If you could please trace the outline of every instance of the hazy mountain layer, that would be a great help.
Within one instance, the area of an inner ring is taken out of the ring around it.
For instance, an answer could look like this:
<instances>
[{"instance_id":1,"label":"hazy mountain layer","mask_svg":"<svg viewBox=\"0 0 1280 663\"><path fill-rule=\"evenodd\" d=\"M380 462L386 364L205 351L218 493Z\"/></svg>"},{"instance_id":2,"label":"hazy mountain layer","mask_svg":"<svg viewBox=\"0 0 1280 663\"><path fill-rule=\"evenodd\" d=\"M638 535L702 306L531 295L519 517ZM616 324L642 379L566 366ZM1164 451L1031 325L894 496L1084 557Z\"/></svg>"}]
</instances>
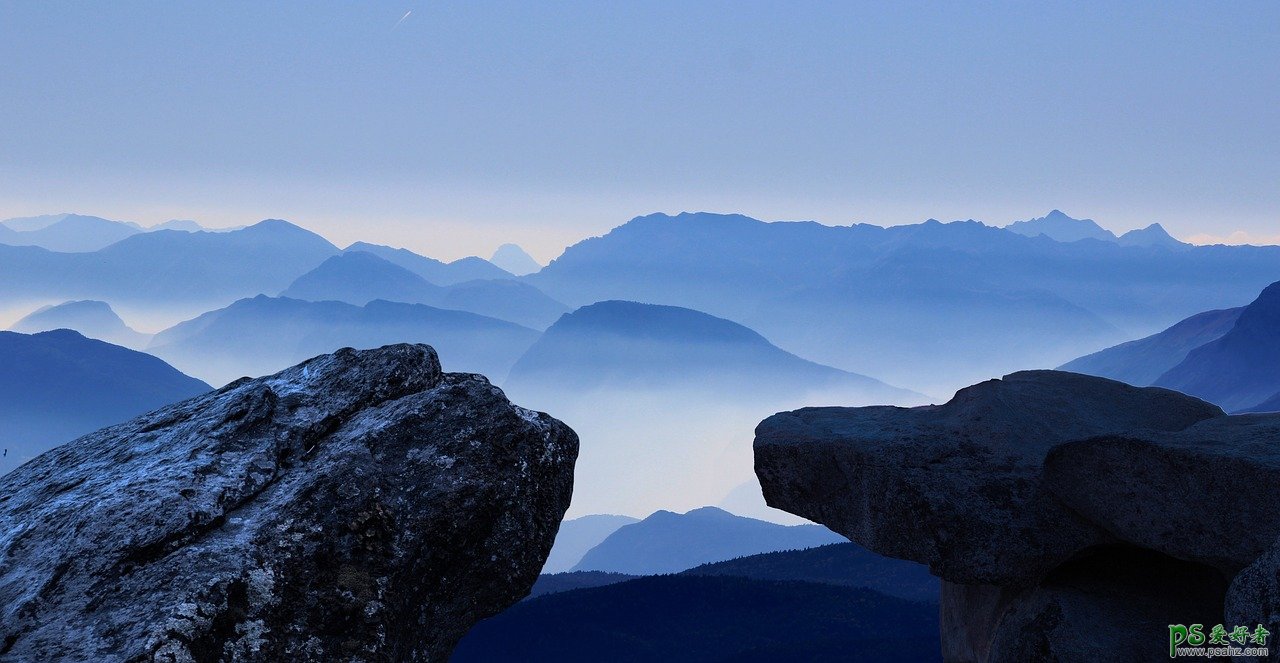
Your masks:
<instances>
[{"instance_id":1,"label":"hazy mountain layer","mask_svg":"<svg viewBox=\"0 0 1280 663\"><path fill-rule=\"evenodd\" d=\"M240 301L179 324L154 336L148 350L216 384L224 384L239 377L265 375L305 359L344 347L373 348L396 342L428 343L436 348L447 371L483 373L498 382L522 352L532 344L539 333L516 324L466 312L440 309L424 305L374 301L362 307L335 301L317 302L261 296Z\"/></svg>"},{"instance_id":2,"label":"hazy mountain layer","mask_svg":"<svg viewBox=\"0 0 1280 663\"><path fill-rule=\"evenodd\" d=\"M102 299L117 305L127 304L148 307L199 307L220 306L242 297L279 292L300 276L339 251L320 236L283 221L267 220L241 230L226 232L191 232L168 230L135 234L98 251L86 253L57 253L35 247L0 246L0 302L44 299Z\"/></svg>"},{"instance_id":3,"label":"hazy mountain layer","mask_svg":"<svg viewBox=\"0 0 1280 663\"><path fill-rule=\"evenodd\" d=\"M607 388L675 389L712 392L728 392L738 396L766 398L817 391L844 391L856 399L880 402L900 402L920 397L867 377L816 364L781 350L747 327L690 309L620 301L606 301L582 307L558 320L520 359L512 369L508 384L517 387L530 383L561 390L587 390Z\"/></svg>"},{"instance_id":4,"label":"hazy mountain layer","mask_svg":"<svg viewBox=\"0 0 1280 663\"><path fill-rule=\"evenodd\" d=\"M579 459L573 513L649 513L658 508L685 510L719 502L731 489L753 478L749 445L753 421L783 409L831 403L922 403L927 399L869 378L807 361L782 350L743 325L684 308L611 301L586 306L560 319L520 358L503 387L513 397L537 409L557 413L587 439Z\"/></svg>"},{"instance_id":5,"label":"hazy mountain layer","mask_svg":"<svg viewBox=\"0 0 1280 663\"><path fill-rule=\"evenodd\" d=\"M447 263L417 254L412 251L364 242L356 242L344 250L371 253L417 274L432 284L444 286L479 279L507 279L514 278L512 274L481 258L472 256Z\"/></svg>"},{"instance_id":6,"label":"hazy mountain layer","mask_svg":"<svg viewBox=\"0 0 1280 663\"><path fill-rule=\"evenodd\" d=\"M682 575L712 576L727 576L772 581L795 581L851 587L866 588L907 600L937 603L939 599L939 581L921 564L881 556L851 542L824 545L806 549L763 553L703 564L681 572ZM641 576L599 571L576 571L540 575L529 597L614 584L634 579Z\"/></svg>"},{"instance_id":7,"label":"hazy mountain layer","mask_svg":"<svg viewBox=\"0 0 1280 663\"><path fill-rule=\"evenodd\" d=\"M1094 349L1162 329L1195 312L1242 305L1280 273L1280 247L1220 246L1187 247L1127 246L1108 241L1059 242L1046 237L1031 237L973 222L920 224L885 228L866 224L835 228L814 223L766 223L738 215L684 214L675 217L660 214L638 218L602 236L581 241L527 281L572 306L613 298L683 306L744 323L779 345L815 361L942 396L959 385L1031 366L1054 366Z\"/></svg>"},{"instance_id":8,"label":"hazy mountain layer","mask_svg":"<svg viewBox=\"0 0 1280 663\"><path fill-rule=\"evenodd\" d=\"M1117 240L1116 234L1101 227L1091 219L1075 219L1054 208L1046 216L1028 220L1015 222L1006 226L1005 230L1029 237L1043 235L1060 242L1072 242L1088 239L1113 242Z\"/></svg>"},{"instance_id":9,"label":"hazy mountain layer","mask_svg":"<svg viewBox=\"0 0 1280 663\"><path fill-rule=\"evenodd\" d=\"M0 373L0 447L7 449L0 458L0 473L10 470L26 460L56 445L154 409L208 391L209 385L183 374L157 357L89 338L66 329L28 335L14 332L0 332L0 360L5 368Z\"/></svg>"},{"instance_id":10,"label":"hazy mountain layer","mask_svg":"<svg viewBox=\"0 0 1280 663\"><path fill-rule=\"evenodd\" d=\"M1242 311L1244 307L1204 312L1190 317L1152 336L1128 342L1078 358L1059 367L1059 370L1069 371L1110 378L1139 386L1150 386L1163 374L1184 360L1190 351L1224 335L1234 326Z\"/></svg>"},{"instance_id":11,"label":"hazy mountain layer","mask_svg":"<svg viewBox=\"0 0 1280 663\"><path fill-rule=\"evenodd\" d=\"M674 573L707 563L766 552L814 547L847 540L824 527L813 525L784 526L734 515L714 507L704 507L681 514L660 510L639 522L621 527L585 554L579 563L573 567L573 571L601 571L639 575Z\"/></svg>"},{"instance_id":12,"label":"hazy mountain layer","mask_svg":"<svg viewBox=\"0 0 1280 663\"><path fill-rule=\"evenodd\" d=\"M543 267L518 245L507 243L498 247L490 258L490 262L504 270L518 276L522 276L539 271Z\"/></svg>"},{"instance_id":13,"label":"hazy mountain layer","mask_svg":"<svg viewBox=\"0 0 1280 663\"><path fill-rule=\"evenodd\" d=\"M1190 351L1184 360L1159 377L1154 384L1174 389L1211 401L1228 411L1239 411L1259 405L1280 391L1280 281L1265 288L1258 297L1241 311L1234 325L1222 336Z\"/></svg>"},{"instance_id":14,"label":"hazy mountain layer","mask_svg":"<svg viewBox=\"0 0 1280 663\"><path fill-rule=\"evenodd\" d=\"M143 232L136 224L109 220L97 217L72 214L42 216L8 220L0 225L0 243L17 246L35 246L58 252L90 252L104 248L127 237Z\"/></svg>"},{"instance_id":15,"label":"hazy mountain layer","mask_svg":"<svg viewBox=\"0 0 1280 663\"><path fill-rule=\"evenodd\" d=\"M593 514L563 521L557 534L554 545L542 570L542 574L552 574L567 571L578 563L587 552L623 526L638 522L639 519L623 515Z\"/></svg>"},{"instance_id":16,"label":"hazy mountain layer","mask_svg":"<svg viewBox=\"0 0 1280 663\"><path fill-rule=\"evenodd\" d=\"M470 280L442 287L432 284L414 272L368 252L348 250L342 254L328 259L313 270L301 276L282 292L281 296L314 301L340 301L360 305L379 299L390 301L427 304L438 307L472 312L543 330L568 311L567 307L545 295L535 287L509 279Z\"/></svg>"},{"instance_id":17,"label":"hazy mountain layer","mask_svg":"<svg viewBox=\"0 0 1280 663\"><path fill-rule=\"evenodd\" d=\"M143 349L150 339L149 335L140 333L127 326L124 322L106 302L91 300L80 300L40 308L11 326L9 330L28 334L59 329L69 329L79 332L84 336L135 349Z\"/></svg>"}]
</instances>

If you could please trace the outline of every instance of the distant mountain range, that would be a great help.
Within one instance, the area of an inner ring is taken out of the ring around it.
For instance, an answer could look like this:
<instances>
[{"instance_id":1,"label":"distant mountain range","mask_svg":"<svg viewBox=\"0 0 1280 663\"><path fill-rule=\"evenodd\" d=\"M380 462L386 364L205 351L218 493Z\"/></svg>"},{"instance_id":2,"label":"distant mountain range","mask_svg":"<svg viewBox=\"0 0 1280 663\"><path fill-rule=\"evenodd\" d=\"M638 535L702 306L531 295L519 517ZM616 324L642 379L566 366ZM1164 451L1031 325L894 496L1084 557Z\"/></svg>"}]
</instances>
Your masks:
<instances>
[{"instance_id":1,"label":"distant mountain range","mask_svg":"<svg viewBox=\"0 0 1280 663\"><path fill-rule=\"evenodd\" d=\"M806 392L839 392L848 398L865 402L898 403L922 399L921 395L892 387L874 379L810 362L778 348L747 327L690 309L622 301L605 301L585 306L560 318L516 363L507 382L515 389L535 383L539 388L586 392L603 388L632 389L696 390L739 395L794 395Z\"/></svg>"},{"instance_id":2,"label":"distant mountain range","mask_svg":"<svg viewBox=\"0 0 1280 663\"><path fill-rule=\"evenodd\" d=\"M1112 232L1101 227L1091 219L1075 219L1056 209L1045 216L1029 220L1014 222L1004 228L1018 234L1030 237L1042 235L1059 242L1074 242L1088 239L1113 243L1125 246L1160 247L1173 249L1190 248L1191 245L1181 242L1169 235L1159 223L1154 223L1144 228L1130 231L1118 237Z\"/></svg>"},{"instance_id":3,"label":"distant mountain range","mask_svg":"<svg viewBox=\"0 0 1280 663\"><path fill-rule=\"evenodd\" d=\"M444 308L458 308L542 329L569 308L615 299L683 307L737 322L761 333L773 343L815 362L943 396L956 386L1025 367L1054 365L1086 351L1157 330L1198 311L1240 305L1280 273L1280 247L1188 246L1169 237L1157 224L1118 237L1088 220L1056 212L1002 229L975 222L925 223L887 228L863 224L837 228L808 222L766 223L738 215L694 214L641 216L606 234L577 243L546 267L519 280L537 290L476 284L447 293L445 302L421 293L394 296ZM108 301L119 310L172 309L166 321L188 317L246 297L279 293L341 251L321 237L283 221L267 221L229 232L202 232L194 221L171 221L158 230L79 214L7 220L0 230L0 303L14 307L84 299ZM476 256L446 263L401 249L357 242L345 251L371 253L441 288L472 281L516 281L514 274ZM517 258L516 247L505 247L501 255ZM307 299L340 295L312 291Z\"/></svg>"},{"instance_id":4,"label":"distant mountain range","mask_svg":"<svg viewBox=\"0 0 1280 663\"><path fill-rule=\"evenodd\" d=\"M317 267L301 276L282 292L280 296L313 301L340 301L360 305L379 299L398 302L427 304L438 307L472 312L543 330L569 310L566 306L548 297L533 286L507 278L470 280L445 286L436 285L416 273L369 252L348 250L340 255L330 257Z\"/></svg>"},{"instance_id":5,"label":"distant mountain range","mask_svg":"<svg viewBox=\"0 0 1280 663\"><path fill-rule=\"evenodd\" d=\"M704 507L681 514L661 510L636 523L622 526L585 554L572 571L600 571L638 575L647 575L679 572L702 564L765 552L813 547L847 540L824 527L812 525L785 526L735 515L714 507Z\"/></svg>"},{"instance_id":6,"label":"distant mountain range","mask_svg":"<svg viewBox=\"0 0 1280 663\"><path fill-rule=\"evenodd\" d=\"M0 243L17 246L38 246L52 251L73 252L95 251L143 231L138 225L107 220L97 217L72 214L64 214L45 217L30 217L0 222Z\"/></svg>"},{"instance_id":7,"label":"distant mountain range","mask_svg":"<svg viewBox=\"0 0 1280 663\"><path fill-rule=\"evenodd\" d=\"M907 601L866 589L808 582L764 580L731 576L672 575L645 577L605 586L549 594L518 603L503 613L477 624L461 641L450 659L454 663L505 661L550 662L580 661L645 662L706 662L840 661L849 663L896 662L924 663L941 660L937 605Z\"/></svg>"},{"instance_id":8,"label":"distant mountain range","mask_svg":"<svg viewBox=\"0 0 1280 663\"><path fill-rule=\"evenodd\" d=\"M343 251L370 253L415 273L430 283L442 286L446 286L473 280L498 279L513 279L512 274L481 258L471 256L447 263L419 255L405 249L400 249L363 242L356 242Z\"/></svg>"},{"instance_id":9,"label":"distant mountain range","mask_svg":"<svg viewBox=\"0 0 1280 663\"><path fill-rule=\"evenodd\" d=\"M1156 379L1155 384L1191 394L1219 405L1228 412L1252 408L1280 394L1280 281L1265 288L1258 297L1241 311L1235 323L1225 334L1190 351L1185 359Z\"/></svg>"},{"instance_id":10,"label":"distant mountain range","mask_svg":"<svg viewBox=\"0 0 1280 663\"><path fill-rule=\"evenodd\" d=\"M68 299L94 299L159 307L181 304L203 308L266 292L277 292L339 250L320 236L283 221L264 221L239 231L211 233L168 230L134 234L101 250L85 253L58 253L35 247L0 246L0 301L26 301L39 298Z\"/></svg>"},{"instance_id":11,"label":"distant mountain range","mask_svg":"<svg viewBox=\"0 0 1280 663\"><path fill-rule=\"evenodd\" d=\"M539 271L543 267L518 245L507 243L498 247L490 259L491 263L517 276L522 276Z\"/></svg>"},{"instance_id":12,"label":"distant mountain range","mask_svg":"<svg viewBox=\"0 0 1280 663\"><path fill-rule=\"evenodd\" d=\"M908 600L935 603L939 602L940 582L922 564L880 556L850 541L802 549L763 553L704 564L679 572L683 575L730 576L772 581L795 581L871 589L887 595ZM541 575L531 591L530 598L542 595L615 584L643 576L599 571L571 571Z\"/></svg>"},{"instance_id":13,"label":"distant mountain range","mask_svg":"<svg viewBox=\"0 0 1280 663\"><path fill-rule=\"evenodd\" d=\"M210 230L191 220L171 220L146 228L132 222L110 220L99 217L75 214L56 214L15 218L0 221L0 244L19 246L35 246L58 252L90 252L99 250L132 235L160 230L179 230L187 232L211 231L218 232L232 229Z\"/></svg>"},{"instance_id":14,"label":"distant mountain range","mask_svg":"<svg viewBox=\"0 0 1280 663\"><path fill-rule=\"evenodd\" d=\"M622 515L596 514L563 521L557 534L555 541L541 573L546 574L560 573L567 571L577 564L587 552L623 526L638 522L639 519Z\"/></svg>"},{"instance_id":15,"label":"distant mountain range","mask_svg":"<svg viewBox=\"0 0 1280 663\"><path fill-rule=\"evenodd\" d=\"M279 293L299 278L342 251L318 235L282 220L268 220L240 229L217 231L191 231L199 224L178 220L145 230L133 224L77 215L56 215L9 220L23 231L0 224L0 306L84 299L104 300L118 306L179 312L188 315L226 305L240 298ZM479 279L511 279L515 277L480 258L467 258L446 264L403 250L364 244L356 244L441 286ZM456 295L486 304L495 291L536 301L512 304L513 314L537 315L526 310L536 305L551 306L531 289L494 290ZM544 312L540 319L548 325L554 316Z\"/></svg>"},{"instance_id":16,"label":"distant mountain range","mask_svg":"<svg viewBox=\"0 0 1280 663\"><path fill-rule=\"evenodd\" d=\"M1053 366L1095 348L1163 328L1194 312L1243 304L1280 272L1280 247L1171 245L1167 242L1057 241L1039 232L1033 237L975 222L926 223L885 228L863 224L838 228L809 222L765 223L741 215L697 214L641 216L606 234L577 243L527 281L571 306L618 299L687 307L744 324L791 351L823 364L870 375L921 391L945 395L954 387L1031 366ZM1157 236L1154 227L1139 234Z\"/></svg>"},{"instance_id":17,"label":"distant mountain range","mask_svg":"<svg viewBox=\"0 0 1280 663\"><path fill-rule=\"evenodd\" d=\"M1211 311L1194 315L1154 335L1128 342L1084 356L1062 365L1058 369L1114 379L1138 386L1153 385L1165 373L1182 362L1190 351L1223 336L1235 325L1244 307Z\"/></svg>"},{"instance_id":18,"label":"distant mountain range","mask_svg":"<svg viewBox=\"0 0 1280 663\"><path fill-rule=\"evenodd\" d=\"M1178 390L1214 403L1229 411L1274 411L1280 404L1280 281L1267 286L1253 302L1241 308L1211 311L1192 316L1155 335L1106 349L1064 364L1061 369L1117 379L1141 386L1152 385Z\"/></svg>"},{"instance_id":19,"label":"distant mountain range","mask_svg":"<svg viewBox=\"0 0 1280 663\"><path fill-rule=\"evenodd\" d=\"M929 399L870 378L811 362L784 351L740 324L685 308L617 301L590 304L560 318L516 362L502 386L509 396L528 407L555 413L593 443L584 446L578 458L574 500L596 512L646 513L659 506L689 506L716 503L732 488L754 478L749 441L755 422L779 410L836 402L851 404L921 404ZM672 503L667 496L678 489L687 501Z\"/></svg>"},{"instance_id":20,"label":"distant mountain range","mask_svg":"<svg viewBox=\"0 0 1280 663\"><path fill-rule=\"evenodd\" d=\"M29 334L60 329L69 329L91 338L138 350L144 349L150 339L149 335L138 332L127 325L106 302L91 300L80 300L42 307L23 318L10 327L10 331Z\"/></svg>"},{"instance_id":21,"label":"distant mountain range","mask_svg":"<svg viewBox=\"0 0 1280 663\"><path fill-rule=\"evenodd\" d=\"M219 386L240 377L267 375L310 357L344 347L373 348L392 343L413 342L429 343L437 350L445 370L482 373L499 383L515 360L537 339L538 332L520 325L467 312L379 300L360 306L335 301L317 302L261 296L239 301L157 333L148 347L148 351Z\"/></svg>"},{"instance_id":22,"label":"distant mountain range","mask_svg":"<svg viewBox=\"0 0 1280 663\"><path fill-rule=\"evenodd\" d=\"M209 391L209 385L183 374L156 357L85 337L69 329L29 334L0 331L0 355L5 369L0 372L0 446L7 450L0 459L0 474L52 447L108 425L121 422L147 411Z\"/></svg>"}]
</instances>

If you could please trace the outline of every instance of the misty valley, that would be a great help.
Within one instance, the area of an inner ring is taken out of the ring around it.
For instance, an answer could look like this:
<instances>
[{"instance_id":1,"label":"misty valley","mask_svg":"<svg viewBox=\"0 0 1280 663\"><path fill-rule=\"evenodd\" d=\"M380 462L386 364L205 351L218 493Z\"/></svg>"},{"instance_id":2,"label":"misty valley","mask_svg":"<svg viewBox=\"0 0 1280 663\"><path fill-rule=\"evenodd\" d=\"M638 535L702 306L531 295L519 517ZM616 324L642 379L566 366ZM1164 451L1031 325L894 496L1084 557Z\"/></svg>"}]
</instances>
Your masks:
<instances>
[{"instance_id":1,"label":"misty valley","mask_svg":"<svg viewBox=\"0 0 1280 663\"><path fill-rule=\"evenodd\" d=\"M276 219L224 230L179 221L150 228L77 214L0 222L0 357L0 575L2 660L419 660L498 661L1034 660L1047 650L1071 658L1088 647L1079 637L1180 620L1264 622L1275 608L1274 490L1280 396L1280 246L1183 244L1155 225L1119 236L1058 211L1002 227L971 221L835 226L704 213L639 216L540 265L516 245L450 262L363 241L341 248L297 225ZM1208 528L1219 508L1261 517L1220 544L1178 533L1188 521ZM1109 649L1110 660L1146 660L1158 633Z\"/></svg>"}]
</instances>

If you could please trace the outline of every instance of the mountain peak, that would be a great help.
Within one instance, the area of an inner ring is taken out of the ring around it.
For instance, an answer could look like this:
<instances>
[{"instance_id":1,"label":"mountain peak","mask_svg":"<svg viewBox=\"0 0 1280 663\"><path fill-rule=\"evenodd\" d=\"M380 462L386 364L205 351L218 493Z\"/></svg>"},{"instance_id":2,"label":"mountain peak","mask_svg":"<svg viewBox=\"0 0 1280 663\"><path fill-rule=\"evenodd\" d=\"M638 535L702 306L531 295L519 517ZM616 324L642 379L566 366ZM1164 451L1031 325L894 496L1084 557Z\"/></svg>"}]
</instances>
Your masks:
<instances>
[{"instance_id":1,"label":"mountain peak","mask_svg":"<svg viewBox=\"0 0 1280 663\"><path fill-rule=\"evenodd\" d=\"M505 243L498 247L492 255L489 262L517 276L521 276L539 271L543 267L518 245L511 243Z\"/></svg>"},{"instance_id":2,"label":"mountain peak","mask_svg":"<svg viewBox=\"0 0 1280 663\"><path fill-rule=\"evenodd\" d=\"M641 521L620 527L584 555L573 571L590 570L636 574L674 573L710 562L781 550L808 548L845 541L842 537L823 527L810 524L794 526L786 526L735 515L716 507L700 507L682 514L664 510L657 511Z\"/></svg>"},{"instance_id":3,"label":"mountain peak","mask_svg":"<svg viewBox=\"0 0 1280 663\"><path fill-rule=\"evenodd\" d=\"M306 230L299 226L286 220L271 218L257 222L246 227L245 230L273 231L286 230Z\"/></svg>"},{"instance_id":4,"label":"mountain peak","mask_svg":"<svg viewBox=\"0 0 1280 663\"><path fill-rule=\"evenodd\" d=\"M1144 228L1132 230L1121 235L1118 239L1120 244L1128 246L1157 246L1169 248L1184 248L1188 245L1174 238L1158 223L1153 223Z\"/></svg>"},{"instance_id":5,"label":"mountain peak","mask_svg":"<svg viewBox=\"0 0 1280 663\"><path fill-rule=\"evenodd\" d=\"M1058 209L1053 209L1043 217L1011 223L1005 229L1015 233L1031 237L1043 235L1060 242L1071 242L1087 239L1092 239L1113 242L1117 239L1114 233L1101 227L1092 219L1078 219L1071 217Z\"/></svg>"}]
</instances>

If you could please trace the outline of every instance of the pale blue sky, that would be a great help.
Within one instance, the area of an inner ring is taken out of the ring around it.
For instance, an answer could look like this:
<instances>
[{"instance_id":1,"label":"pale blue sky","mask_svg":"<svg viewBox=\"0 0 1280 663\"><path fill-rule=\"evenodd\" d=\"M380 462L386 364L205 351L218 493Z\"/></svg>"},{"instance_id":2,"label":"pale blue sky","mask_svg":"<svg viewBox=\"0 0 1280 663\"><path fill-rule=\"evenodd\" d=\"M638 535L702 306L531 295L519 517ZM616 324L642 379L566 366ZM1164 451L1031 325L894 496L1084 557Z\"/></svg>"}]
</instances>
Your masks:
<instances>
[{"instance_id":1,"label":"pale blue sky","mask_svg":"<svg viewBox=\"0 0 1280 663\"><path fill-rule=\"evenodd\" d=\"M344 244L357 238L400 245L443 257L488 252L501 241L519 241L544 261L566 244L651 211L740 211L758 217L889 224L970 217L1001 224L1060 208L1119 231L1160 220L1176 235L1280 237L1280 2L853 3L653 2L514 3L0 2L0 217L72 210L149 223L177 216L225 226L268 217L286 217Z\"/></svg>"}]
</instances>

